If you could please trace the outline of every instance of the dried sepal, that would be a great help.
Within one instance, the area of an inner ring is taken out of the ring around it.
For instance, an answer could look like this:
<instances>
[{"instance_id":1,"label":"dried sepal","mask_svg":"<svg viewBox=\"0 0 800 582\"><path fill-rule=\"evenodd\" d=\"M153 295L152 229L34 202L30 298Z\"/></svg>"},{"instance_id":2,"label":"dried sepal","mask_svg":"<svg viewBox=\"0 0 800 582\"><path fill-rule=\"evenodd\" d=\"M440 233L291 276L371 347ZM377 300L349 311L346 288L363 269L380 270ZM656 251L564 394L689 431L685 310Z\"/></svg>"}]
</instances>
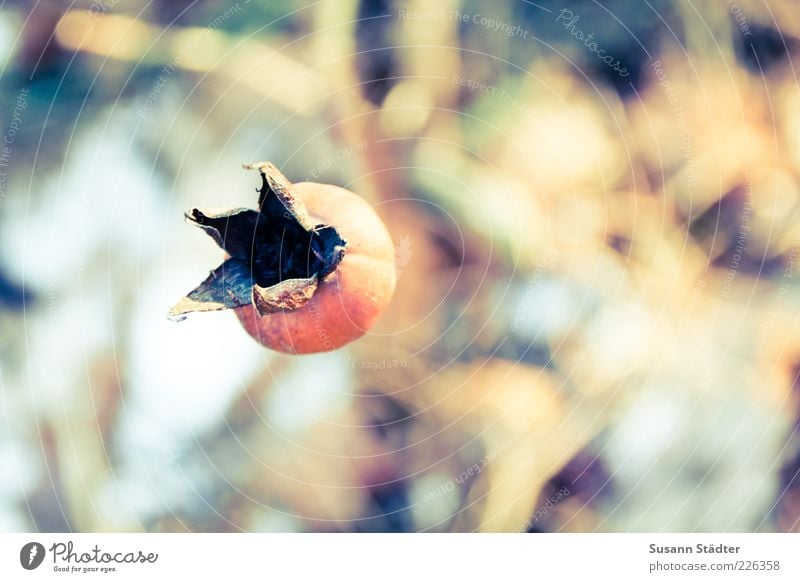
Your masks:
<instances>
[{"instance_id":1,"label":"dried sepal","mask_svg":"<svg viewBox=\"0 0 800 582\"><path fill-rule=\"evenodd\" d=\"M256 285L252 286L253 303L260 316L273 313L293 311L302 307L310 300L318 285L317 274L309 278L286 280L270 287L263 287Z\"/></svg>"},{"instance_id":2,"label":"dried sepal","mask_svg":"<svg viewBox=\"0 0 800 582\"><path fill-rule=\"evenodd\" d=\"M168 314L169 318L178 321L185 319L186 313L202 311L215 311L233 308L249 304L252 300L251 294L254 284L249 265L240 259L231 258L211 272L209 276L198 286L171 308Z\"/></svg>"},{"instance_id":3,"label":"dried sepal","mask_svg":"<svg viewBox=\"0 0 800 582\"><path fill-rule=\"evenodd\" d=\"M325 265L320 269L319 276L323 277L334 271L343 258L345 251L346 241L339 235L337 230L331 226L319 225L314 230L316 237L312 243L312 253Z\"/></svg>"},{"instance_id":4,"label":"dried sepal","mask_svg":"<svg viewBox=\"0 0 800 582\"><path fill-rule=\"evenodd\" d=\"M221 310L252 304L260 315L298 310L311 299L320 282L337 268L345 253L346 243L334 227L322 224L314 225L305 207L295 194L291 183L271 162L244 165L248 169L257 169L262 177L258 210L239 208L227 210L202 210L196 208L186 214L187 222L205 231L231 258L169 311L169 318L182 319L188 312Z\"/></svg>"},{"instance_id":5,"label":"dried sepal","mask_svg":"<svg viewBox=\"0 0 800 582\"><path fill-rule=\"evenodd\" d=\"M198 227L205 232L223 249L230 255L244 259L252 252L254 241L254 234L257 230L261 214L252 209L238 208L228 210L206 209L193 208L191 212L185 214L186 222Z\"/></svg>"},{"instance_id":6,"label":"dried sepal","mask_svg":"<svg viewBox=\"0 0 800 582\"><path fill-rule=\"evenodd\" d=\"M259 198L259 209L262 214L274 213L276 209L270 208L277 200L283 207L281 212L290 214L304 230L309 231L314 227L304 206L298 202L293 190L291 183L270 161L253 164L243 164L244 169L254 169L259 171L262 177L262 185Z\"/></svg>"}]
</instances>

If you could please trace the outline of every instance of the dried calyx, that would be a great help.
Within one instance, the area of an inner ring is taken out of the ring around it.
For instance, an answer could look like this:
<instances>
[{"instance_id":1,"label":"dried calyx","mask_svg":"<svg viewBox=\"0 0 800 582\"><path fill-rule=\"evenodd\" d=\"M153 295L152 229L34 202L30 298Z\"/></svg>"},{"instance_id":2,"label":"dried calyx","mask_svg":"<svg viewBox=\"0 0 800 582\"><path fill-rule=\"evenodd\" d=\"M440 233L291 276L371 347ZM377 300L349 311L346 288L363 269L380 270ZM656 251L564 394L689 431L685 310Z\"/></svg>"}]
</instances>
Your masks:
<instances>
[{"instance_id":1,"label":"dried calyx","mask_svg":"<svg viewBox=\"0 0 800 582\"><path fill-rule=\"evenodd\" d=\"M204 230L230 257L210 274L208 278L173 307L168 314L171 319L181 320L190 312L223 310L252 304L260 315L299 309L309 301L322 280L336 269L344 255L346 243L333 226L313 224L303 204L294 196L292 185L272 163L244 165L245 169L258 169L262 177L258 210L239 208L214 212L194 209L186 215L187 222Z\"/></svg>"}]
</instances>

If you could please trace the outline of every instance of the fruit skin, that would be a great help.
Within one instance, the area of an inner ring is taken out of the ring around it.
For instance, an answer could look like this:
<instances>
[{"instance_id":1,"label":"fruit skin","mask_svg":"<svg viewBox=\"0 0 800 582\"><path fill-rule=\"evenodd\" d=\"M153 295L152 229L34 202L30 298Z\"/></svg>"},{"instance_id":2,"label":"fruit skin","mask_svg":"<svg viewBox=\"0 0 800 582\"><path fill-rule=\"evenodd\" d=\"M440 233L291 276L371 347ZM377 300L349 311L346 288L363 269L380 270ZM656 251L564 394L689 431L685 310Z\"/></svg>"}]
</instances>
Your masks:
<instances>
[{"instance_id":1,"label":"fruit skin","mask_svg":"<svg viewBox=\"0 0 800 582\"><path fill-rule=\"evenodd\" d=\"M394 248L391 238L382 221L366 201L348 190L332 185L304 182L293 185L295 195L306 208L314 223L334 226L347 243L344 257L334 272L325 277L308 303L295 311L277 313L260 316L252 305L237 307L235 311L246 331L261 344L273 350L291 354L307 354L334 350L358 338L369 330L390 302L396 283Z\"/></svg>"}]
</instances>

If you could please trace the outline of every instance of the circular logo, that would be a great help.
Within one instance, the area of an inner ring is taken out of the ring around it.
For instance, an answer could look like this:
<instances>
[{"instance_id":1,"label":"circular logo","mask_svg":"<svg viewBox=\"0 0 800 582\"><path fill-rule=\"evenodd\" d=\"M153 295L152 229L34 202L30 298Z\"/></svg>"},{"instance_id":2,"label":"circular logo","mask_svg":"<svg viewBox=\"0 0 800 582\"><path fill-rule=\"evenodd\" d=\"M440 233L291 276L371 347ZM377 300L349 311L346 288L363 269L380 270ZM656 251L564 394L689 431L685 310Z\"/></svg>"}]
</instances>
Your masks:
<instances>
[{"instance_id":1,"label":"circular logo","mask_svg":"<svg viewBox=\"0 0 800 582\"><path fill-rule=\"evenodd\" d=\"M37 542L30 542L23 546L20 552L20 562L23 568L27 570L33 570L40 566L45 557L45 549L43 545Z\"/></svg>"}]
</instances>

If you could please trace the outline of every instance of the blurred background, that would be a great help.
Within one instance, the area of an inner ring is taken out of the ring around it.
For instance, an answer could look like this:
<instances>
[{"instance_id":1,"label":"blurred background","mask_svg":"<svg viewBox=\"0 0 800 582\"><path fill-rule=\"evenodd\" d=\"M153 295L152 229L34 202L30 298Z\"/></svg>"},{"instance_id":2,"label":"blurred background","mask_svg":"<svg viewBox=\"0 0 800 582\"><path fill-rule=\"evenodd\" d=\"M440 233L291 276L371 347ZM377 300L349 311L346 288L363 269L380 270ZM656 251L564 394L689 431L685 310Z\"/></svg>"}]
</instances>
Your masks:
<instances>
[{"instance_id":1,"label":"blurred background","mask_svg":"<svg viewBox=\"0 0 800 582\"><path fill-rule=\"evenodd\" d=\"M0 17L0 531L461 531L800 531L800 354L798 253L800 248L800 94L795 63L800 53L800 7L780 0L528 2L345 0L295 1L77 0L67 3L6 0ZM343 185L365 197L386 221L396 245L399 285L391 307L370 334L337 352L296 358L269 352L250 340L231 312L196 314L180 324L167 321L166 311L220 262L221 252L209 237L183 223L183 211L194 206L254 206L258 179L240 163L271 160L291 179Z\"/></svg>"}]
</instances>

